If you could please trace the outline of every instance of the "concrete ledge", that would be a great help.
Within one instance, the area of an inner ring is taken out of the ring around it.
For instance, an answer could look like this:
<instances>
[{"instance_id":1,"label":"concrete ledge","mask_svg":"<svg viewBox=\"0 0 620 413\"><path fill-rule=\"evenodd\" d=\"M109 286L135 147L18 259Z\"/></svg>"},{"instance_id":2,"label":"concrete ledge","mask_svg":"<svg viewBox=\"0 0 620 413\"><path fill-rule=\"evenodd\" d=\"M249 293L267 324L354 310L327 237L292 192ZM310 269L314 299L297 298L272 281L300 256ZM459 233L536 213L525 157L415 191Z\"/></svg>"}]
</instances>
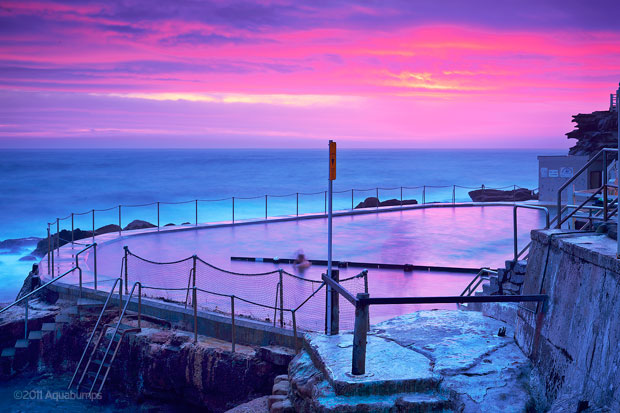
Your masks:
<instances>
[{"instance_id":1,"label":"concrete ledge","mask_svg":"<svg viewBox=\"0 0 620 413\"><path fill-rule=\"evenodd\" d=\"M293 348L295 344L293 331L276 327L271 324L235 316L235 334L236 342L240 344L262 346L275 345ZM193 309L172 303L168 303L142 297L141 302L141 312L145 315L159 318L169 322L175 327L187 331L194 332L194 322ZM218 313L199 310L197 314L198 324L198 334L228 341L232 341L232 330L231 317ZM59 293L60 298L76 301L79 296L79 287L73 285L57 282L48 287ZM109 292L83 288L81 297L104 302L108 296ZM107 308L119 307L119 294L114 294L111 298ZM138 311L138 297L133 297L127 309L134 312ZM123 304L127 298L123 294ZM302 334L299 330L298 337Z\"/></svg>"}]
</instances>

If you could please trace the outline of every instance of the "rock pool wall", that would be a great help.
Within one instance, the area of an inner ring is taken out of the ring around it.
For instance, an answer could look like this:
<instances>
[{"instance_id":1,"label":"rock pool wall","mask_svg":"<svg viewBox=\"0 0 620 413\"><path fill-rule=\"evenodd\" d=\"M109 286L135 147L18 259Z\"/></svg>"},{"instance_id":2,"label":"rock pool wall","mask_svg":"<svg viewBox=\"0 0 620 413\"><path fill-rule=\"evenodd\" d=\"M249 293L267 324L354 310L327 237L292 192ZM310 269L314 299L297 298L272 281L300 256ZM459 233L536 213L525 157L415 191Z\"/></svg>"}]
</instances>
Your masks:
<instances>
[{"instance_id":1,"label":"rock pool wall","mask_svg":"<svg viewBox=\"0 0 620 413\"><path fill-rule=\"evenodd\" d=\"M620 323L618 317L620 313L620 261L615 258L616 243L604 235L588 233L562 233L558 230L541 230L532 232L532 244L522 294L548 294L550 298L543 311L536 312L536 303L527 303L522 306L534 312L519 308L515 334L518 344L533 362L542 378L549 408L553 411L580 411L588 406L620 412Z\"/></svg>"}]
</instances>

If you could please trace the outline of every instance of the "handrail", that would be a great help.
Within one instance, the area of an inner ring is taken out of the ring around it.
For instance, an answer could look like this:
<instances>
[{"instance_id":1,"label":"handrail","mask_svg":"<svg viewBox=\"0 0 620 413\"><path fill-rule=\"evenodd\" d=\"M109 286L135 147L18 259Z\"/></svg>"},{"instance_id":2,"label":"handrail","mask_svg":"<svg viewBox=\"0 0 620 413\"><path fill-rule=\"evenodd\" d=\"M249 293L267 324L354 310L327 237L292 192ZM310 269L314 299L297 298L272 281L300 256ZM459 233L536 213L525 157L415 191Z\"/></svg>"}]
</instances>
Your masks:
<instances>
[{"instance_id":1,"label":"handrail","mask_svg":"<svg viewBox=\"0 0 620 413\"><path fill-rule=\"evenodd\" d=\"M94 289L97 290L97 276L96 251L97 243L95 242L88 245L77 253L75 256L75 266L79 272L79 296L81 299L82 291L82 270L79 264L79 255L84 252L93 247L95 256L94 257Z\"/></svg>"},{"instance_id":2,"label":"handrail","mask_svg":"<svg viewBox=\"0 0 620 413\"><path fill-rule=\"evenodd\" d=\"M369 306L374 305L430 304L443 303L474 303L497 302L543 302L548 299L548 295L543 294L535 295L501 295L479 296L447 296L425 297L380 297L370 298L369 293L359 293L355 297L335 280L323 274L322 278L326 285L342 295L355 305L355 318L352 355L352 366L351 373L354 375L361 375L365 374L366 353Z\"/></svg>"},{"instance_id":3,"label":"handrail","mask_svg":"<svg viewBox=\"0 0 620 413\"><path fill-rule=\"evenodd\" d=\"M518 208L532 209L536 210L540 210L545 212L545 229L549 229L550 225L550 214L548 208L540 206L521 204L523 205L513 205L513 239L514 261L516 262L520 256L525 250L519 253L518 248L518 233L517 229L518 223L517 212Z\"/></svg>"},{"instance_id":4,"label":"handrail","mask_svg":"<svg viewBox=\"0 0 620 413\"><path fill-rule=\"evenodd\" d=\"M570 178L558 189L557 194L557 208L559 219L556 228L560 229L562 223L566 221L562 219L561 215L562 211L562 201L561 203L562 191L565 189L593 164L593 163L597 161L602 154L603 156L603 187L605 187L605 204L607 200L607 190L606 186L608 182L607 181L607 153L610 152L614 153L618 153L618 148L603 148L595 155L576 173ZM606 205L603 206L606 208Z\"/></svg>"},{"instance_id":5,"label":"handrail","mask_svg":"<svg viewBox=\"0 0 620 413\"><path fill-rule=\"evenodd\" d=\"M460 295L463 296L471 296L483 280L489 279L485 275L492 274L497 274L497 271L492 270L488 268L481 268L477 274L463 291Z\"/></svg>"},{"instance_id":6,"label":"handrail","mask_svg":"<svg viewBox=\"0 0 620 413\"><path fill-rule=\"evenodd\" d=\"M101 312L96 322L92 332L87 343L83 353L76 367L76 369L68 386L68 389L70 389L77 375L79 368L82 363L94 336L109 302L114 292L116 286L120 281L120 290L122 293L122 278L118 277L115 281L105 301ZM85 369L80 382L83 378L84 374L86 371Z\"/></svg>"}]
</instances>

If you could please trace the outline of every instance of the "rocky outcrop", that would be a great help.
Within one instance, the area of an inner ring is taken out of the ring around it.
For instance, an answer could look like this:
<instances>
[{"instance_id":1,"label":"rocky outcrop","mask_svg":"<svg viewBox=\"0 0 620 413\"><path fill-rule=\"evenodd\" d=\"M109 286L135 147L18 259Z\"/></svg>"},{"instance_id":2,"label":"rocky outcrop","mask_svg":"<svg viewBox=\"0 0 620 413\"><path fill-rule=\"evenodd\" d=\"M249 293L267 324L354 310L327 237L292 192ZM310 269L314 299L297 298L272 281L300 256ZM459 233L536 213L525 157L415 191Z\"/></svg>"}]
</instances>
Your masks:
<instances>
[{"instance_id":1,"label":"rocky outcrop","mask_svg":"<svg viewBox=\"0 0 620 413\"><path fill-rule=\"evenodd\" d=\"M359 203L354 209L368 208L372 208L388 206L397 206L401 205L401 200L395 199L390 199L385 201L381 201L375 197L367 197L364 201ZM411 199L407 200L403 200L402 205L414 205L418 203L416 199Z\"/></svg>"},{"instance_id":2,"label":"rocky outcrop","mask_svg":"<svg viewBox=\"0 0 620 413\"><path fill-rule=\"evenodd\" d=\"M596 111L591 113L574 115L572 122L576 122L576 129L566 134L568 139L576 139L577 143L569 151L569 155L586 155L591 156L595 154L603 148L617 148L618 144L618 113L615 111Z\"/></svg>"},{"instance_id":3,"label":"rocky outcrop","mask_svg":"<svg viewBox=\"0 0 620 413\"><path fill-rule=\"evenodd\" d=\"M482 189L471 191L468 193L473 202L517 202L538 199L538 194L533 191L526 188L519 188L515 190Z\"/></svg>"},{"instance_id":4,"label":"rocky outcrop","mask_svg":"<svg viewBox=\"0 0 620 413\"><path fill-rule=\"evenodd\" d=\"M26 248L30 248L41 240L41 238L35 237L26 237L28 238L11 239L7 239L3 241L0 241L0 250L6 251L10 253L18 253L22 250Z\"/></svg>"},{"instance_id":5,"label":"rocky outcrop","mask_svg":"<svg viewBox=\"0 0 620 413\"><path fill-rule=\"evenodd\" d=\"M134 220L126 226L123 230L135 230L142 229L155 228L156 226L149 222L141 220Z\"/></svg>"}]
</instances>

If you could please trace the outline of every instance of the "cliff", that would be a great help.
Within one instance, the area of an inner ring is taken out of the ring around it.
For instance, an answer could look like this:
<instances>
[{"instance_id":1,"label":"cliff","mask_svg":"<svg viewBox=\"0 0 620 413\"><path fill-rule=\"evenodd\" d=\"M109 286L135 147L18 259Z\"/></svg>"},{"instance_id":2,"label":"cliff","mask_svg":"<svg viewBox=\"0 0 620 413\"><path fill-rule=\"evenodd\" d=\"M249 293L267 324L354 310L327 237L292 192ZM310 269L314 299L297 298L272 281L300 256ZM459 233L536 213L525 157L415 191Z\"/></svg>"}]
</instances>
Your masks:
<instances>
[{"instance_id":1,"label":"cliff","mask_svg":"<svg viewBox=\"0 0 620 413\"><path fill-rule=\"evenodd\" d=\"M594 155L601 149L606 147L615 149L618 145L618 113L615 111L596 111L591 113L574 115L572 122L576 122L576 129L566 134L568 139L576 139L577 143L569 151L569 155Z\"/></svg>"}]
</instances>

